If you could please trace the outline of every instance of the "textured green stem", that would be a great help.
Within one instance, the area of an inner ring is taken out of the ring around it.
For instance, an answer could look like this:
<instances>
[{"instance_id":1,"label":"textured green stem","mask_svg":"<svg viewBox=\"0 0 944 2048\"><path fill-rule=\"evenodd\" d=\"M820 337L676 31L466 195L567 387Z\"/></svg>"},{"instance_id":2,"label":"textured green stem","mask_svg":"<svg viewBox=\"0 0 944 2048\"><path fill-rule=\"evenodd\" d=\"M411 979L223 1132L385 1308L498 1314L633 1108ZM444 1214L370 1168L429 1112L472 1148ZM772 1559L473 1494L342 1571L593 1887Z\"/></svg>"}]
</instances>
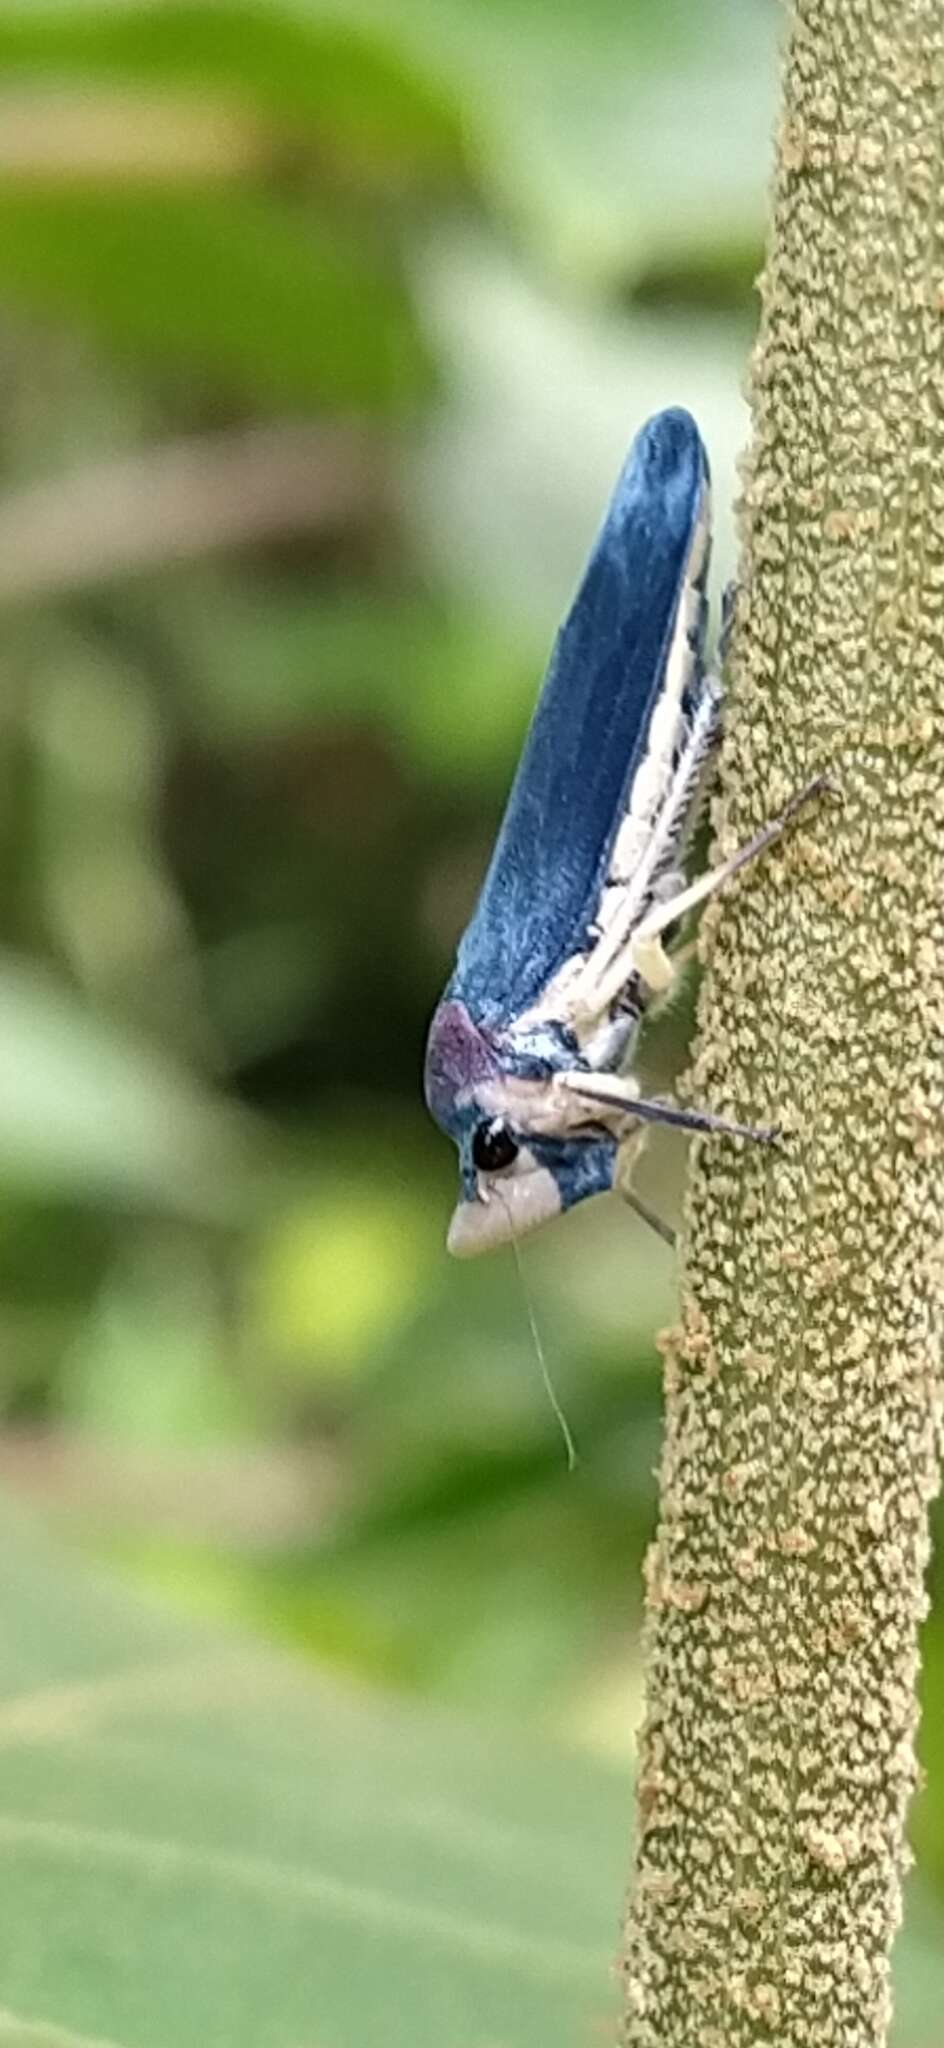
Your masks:
<instances>
[{"instance_id":1,"label":"textured green stem","mask_svg":"<svg viewBox=\"0 0 944 2048\"><path fill-rule=\"evenodd\" d=\"M743 501L742 593L732 656L731 714L716 821L724 847L743 839L816 771L829 767L841 791L708 914L703 932L707 966L692 1094L739 1119L782 1121L790 1137L780 1158L701 1143L693 1166L681 1325L667 1340L667 1433L659 1530L649 1566L648 1712L642 1740L639 1848L626 1928L624 2041L634 2048L878 2048L888 2032L890 1947L899 1916L905 1815L914 1779L915 1687L929 1500L936 1488L944 1279L944 323L944 8L939 0L797 0L791 20L762 325L753 371L754 435Z\"/></svg>"}]
</instances>

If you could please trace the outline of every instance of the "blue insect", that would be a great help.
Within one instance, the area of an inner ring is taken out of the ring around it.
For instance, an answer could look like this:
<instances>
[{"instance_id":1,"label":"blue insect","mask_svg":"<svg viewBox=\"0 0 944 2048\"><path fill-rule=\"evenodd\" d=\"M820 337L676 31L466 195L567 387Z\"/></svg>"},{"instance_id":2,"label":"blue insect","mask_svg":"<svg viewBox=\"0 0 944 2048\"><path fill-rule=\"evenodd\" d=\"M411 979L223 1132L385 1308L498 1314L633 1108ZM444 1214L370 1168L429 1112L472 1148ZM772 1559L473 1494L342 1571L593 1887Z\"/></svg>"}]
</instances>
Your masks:
<instances>
[{"instance_id":1,"label":"blue insect","mask_svg":"<svg viewBox=\"0 0 944 2048\"><path fill-rule=\"evenodd\" d=\"M461 1194L447 1238L450 1251L468 1256L520 1236L579 1201L616 1186L658 1228L629 1185L628 1170L648 1122L773 1142L778 1133L640 1096L630 1068L643 1013L676 973L662 941L681 918L777 836L795 810L824 785L820 777L734 856L687 887L681 862L701 806L721 733L721 685L704 664L710 501L708 462L698 429L687 411L672 408L650 419L632 445L574 603L558 636L475 913L459 945L455 970L432 1020L426 1054L425 1093L432 1116L459 1148Z\"/></svg>"}]
</instances>

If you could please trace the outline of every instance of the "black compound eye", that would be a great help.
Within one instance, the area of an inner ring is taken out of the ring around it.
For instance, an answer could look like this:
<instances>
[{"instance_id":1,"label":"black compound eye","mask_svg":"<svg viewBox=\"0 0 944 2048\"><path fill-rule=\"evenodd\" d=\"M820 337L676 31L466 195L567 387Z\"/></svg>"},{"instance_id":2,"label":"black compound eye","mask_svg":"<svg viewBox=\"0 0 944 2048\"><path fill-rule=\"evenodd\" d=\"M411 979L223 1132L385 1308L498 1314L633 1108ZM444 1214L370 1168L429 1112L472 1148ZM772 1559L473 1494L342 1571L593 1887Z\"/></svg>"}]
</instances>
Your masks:
<instances>
[{"instance_id":1,"label":"black compound eye","mask_svg":"<svg viewBox=\"0 0 944 2048\"><path fill-rule=\"evenodd\" d=\"M503 1123L497 1119L487 1123L478 1124L472 1139L472 1157L475 1167L484 1172L500 1172L510 1167L518 1157L519 1146Z\"/></svg>"}]
</instances>

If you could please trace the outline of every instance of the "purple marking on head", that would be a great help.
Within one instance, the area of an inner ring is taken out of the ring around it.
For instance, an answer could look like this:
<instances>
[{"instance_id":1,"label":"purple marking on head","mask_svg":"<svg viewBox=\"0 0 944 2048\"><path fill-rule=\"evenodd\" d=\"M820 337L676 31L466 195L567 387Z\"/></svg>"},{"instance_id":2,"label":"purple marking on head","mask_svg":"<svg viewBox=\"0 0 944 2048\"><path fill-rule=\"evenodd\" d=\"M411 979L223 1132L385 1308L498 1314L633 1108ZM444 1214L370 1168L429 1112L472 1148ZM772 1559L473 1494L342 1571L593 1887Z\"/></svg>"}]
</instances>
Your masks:
<instances>
[{"instance_id":1,"label":"purple marking on head","mask_svg":"<svg viewBox=\"0 0 944 2048\"><path fill-rule=\"evenodd\" d=\"M494 1043L474 1023L465 1005L457 1000L444 1000L433 1016L427 1043L425 1069L425 1095L430 1112L440 1125L447 1128L454 1117L460 1097L466 1097L478 1084L499 1074L502 1067Z\"/></svg>"}]
</instances>

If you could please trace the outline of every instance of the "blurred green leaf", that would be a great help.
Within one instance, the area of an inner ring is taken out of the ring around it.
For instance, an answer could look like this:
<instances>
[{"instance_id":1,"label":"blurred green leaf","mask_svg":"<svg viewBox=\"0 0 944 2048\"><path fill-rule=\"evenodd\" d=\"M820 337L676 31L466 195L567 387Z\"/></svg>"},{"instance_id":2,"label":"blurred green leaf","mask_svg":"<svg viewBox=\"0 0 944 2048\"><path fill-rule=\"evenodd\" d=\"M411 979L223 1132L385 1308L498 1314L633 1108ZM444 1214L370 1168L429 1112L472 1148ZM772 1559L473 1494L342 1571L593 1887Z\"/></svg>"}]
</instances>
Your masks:
<instances>
[{"instance_id":1,"label":"blurred green leaf","mask_svg":"<svg viewBox=\"0 0 944 2048\"><path fill-rule=\"evenodd\" d=\"M709 11L697 0L672 0L659 8L634 0L621 7L599 0L574 15L524 1L468 7L465 0L400 0L392 19L388 0L315 0L295 6L206 5L19 9L0 26L0 57L9 71L184 86L209 94L222 92L316 141L320 169L332 152L347 169L456 171L467 151L500 210L561 269L586 281L673 279L684 297L687 266L698 279L698 295L732 292L740 302L760 255L776 66L777 11L754 0L722 0Z\"/></svg>"},{"instance_id":2,"label":"blurred green leaf","mask_svg":"<svg viewBox=\"0 0 944 2048\"><path fill-rule=\"evenodd\" d=\"M336 221L309 208L299 213L246 192L76 186L44 187L7 178L0 188L0 293L44 314L69 315L121 348L205 374L216 394L230 392L270 401L386 408L412 403L427 383L427 364L396 268Z\"/></svg>"},{"instance_id":3,"label":"blurred green leaf","mask_svg":"<svg viewBox=\"0 0 944 2048\"><path fill-rule=\"evenodd\" d=\"M379 1344L402 1326L429 1274L431 1249L424 1208L402 1188L366 1187L353 1176L348 1183L329 1168L329 1181L319 1199L282 1209L257 1248L249 1279L252 1308L250 1342L261 1341L286 1372L300 1381L332 1385L362 1371Z\"/></svg>"},{"instance_id":4,"label":"blurred green leaf","mask_svg":"<svg viewBox=\"0 0 944 2048\"><path fill-rule=\"evenodd\" d=\"M212 1241L165 1221L140 1230L136 1241L129 1233L83 1323L70 1344L59 1373L58 1408L89 1440L94 1434L110 1445L209 1445L216 1448L251 1435L255 1418L249 1393L231 1369L226 1330L211 1260Z\"/></svg>"},{"instance_id":5,"label":"blurred green leaf","mask_svg":"<svg viewBox=\"0 0 944 2048\"><path fill-rule=\"evenodd\" d=\"M480 174L499 211L558 271L593 288L622 281L632 286L671 265L682 283L689 262L701 278L716 261L724 281L732 251L753 245L760 264L774 117L779 15L766 0L666 0L654 7L649 0L593 0L578 9L552 8L531 0L398 0L397 17L405 41L452 76L478 150ZM379 25L389 16L389 0L334 0L343 17ZM735 279L736 298L742 297L743 263ZM322 0L309 0L308 13L320 14Z\"/></svg>"},{"instance_id":6,"label":"blurred green leaf","mask_svg":"<svg viewBox=\"0 0 944 2048\"><path fill-rule=\"evenodd\" d=\"M684 402L697 417L710 454L716 510L713 583L732 571L734 554L735 459L749 425L740 379L751 331L745 318L645 311L629 322L611 311L564 302L479 232L452 233L428 240L417 275L425 328L435 340L448 398L432 415L411 463L407 509L429 561L455 589L520 630L529 625L545 649L575 582L633 433L648 414L662 406Z\"/></svg>"},{"instance_id":7,"label":"blurred green leaf","mask_svg":"<svg viewBox=\"0 0 944 2048\"><path fill-rule=\"evenodd\" d=\"M232 1218L245 1206L251 1157L246 1131L236 1115L214 1104L170 1063L80 1003L68 988L8 955L0 958L0 1162L5 1180L85 1200L109 1199L170 1209L186 1216Z\"/></svg>"},{"instance_id":8,"label":"blurred green leaf","mask_svg":"<svg viewBox=\"0 0 944 2048\"><path fill-rule=\"evenodd\" d=\"M13 1526L5 1528L1 1623L6 1647L0 1722L0 1854L8 1858L9 1892L0 1974L0 2003L24 2031L30 2023L141 2048L296 2048L301 2040L342 2048L383 2040L392 2048L568 2047L606 2024L613 2000L608 1968L621 1887L629 1793L618 1775L524 1742L466 1729L316 1680L296 1664L165 1621L108 1584L84 1579Z\"/></svg>"},{"instance_id":9,"label":"blurred green leaf","mask_svg":"<svg viewBox=\"0 0 944 2048\"><path fill-rule=\"evenodd\" d=\"M388 20L367 32L338 18L301 18L288 7L243 4L207 5L198 0L172 0L164 5L32 7L0 19L0 63L8 77L45 75L184 85L206 96L220 91L236 95L239 105L292 124L297 138L317 140L321 159L329 148L338 151L348 168L359 163L389 176L390 169L456 170L462 155L459 117L441 82L402 55L395 24Z\"/></svg>"},{"instance_id":10,"label":"blurred green leaf","mask_svg":"<svg viewBox=\"0 0 944 2048\"><path fill-rule=\"evenodd\" d=\"M510 623L396 584L322 581L313 603L310 579L256 576L251 586L226 570L210 575L188 571L142 601L144 616L158 615L182 652L193 678L193 712L216 746L247 745L262 736L285 737L335 728L385 731L428 784L488 785L508 775L508 764L525 726L543 658L542 648Z\"/></svg>"},{"instance_id":11,"label":"blurred green leaf","mask_svg":"<svg viewBox=\"0 0 944 2048\"><path fill-rule=\"evenodd\" d=\"M319 1680L299 1666L228 1636L190 1629L75 1568L5 1515L0 1613L4 1650L0 1716L0 1854L8 1866L0 1978L4 2039L52 2048L62 2034L137 2048L298 2048L357 2048L379 2039L396 2048L573 2048L612 2029L611 1973L631 1799L623 1774L493 1726L477 1729ZM941 1918L919 1899L898 1949L898 2048L932 2048L944 1986Z\"/></svg>"}]
</instances>

